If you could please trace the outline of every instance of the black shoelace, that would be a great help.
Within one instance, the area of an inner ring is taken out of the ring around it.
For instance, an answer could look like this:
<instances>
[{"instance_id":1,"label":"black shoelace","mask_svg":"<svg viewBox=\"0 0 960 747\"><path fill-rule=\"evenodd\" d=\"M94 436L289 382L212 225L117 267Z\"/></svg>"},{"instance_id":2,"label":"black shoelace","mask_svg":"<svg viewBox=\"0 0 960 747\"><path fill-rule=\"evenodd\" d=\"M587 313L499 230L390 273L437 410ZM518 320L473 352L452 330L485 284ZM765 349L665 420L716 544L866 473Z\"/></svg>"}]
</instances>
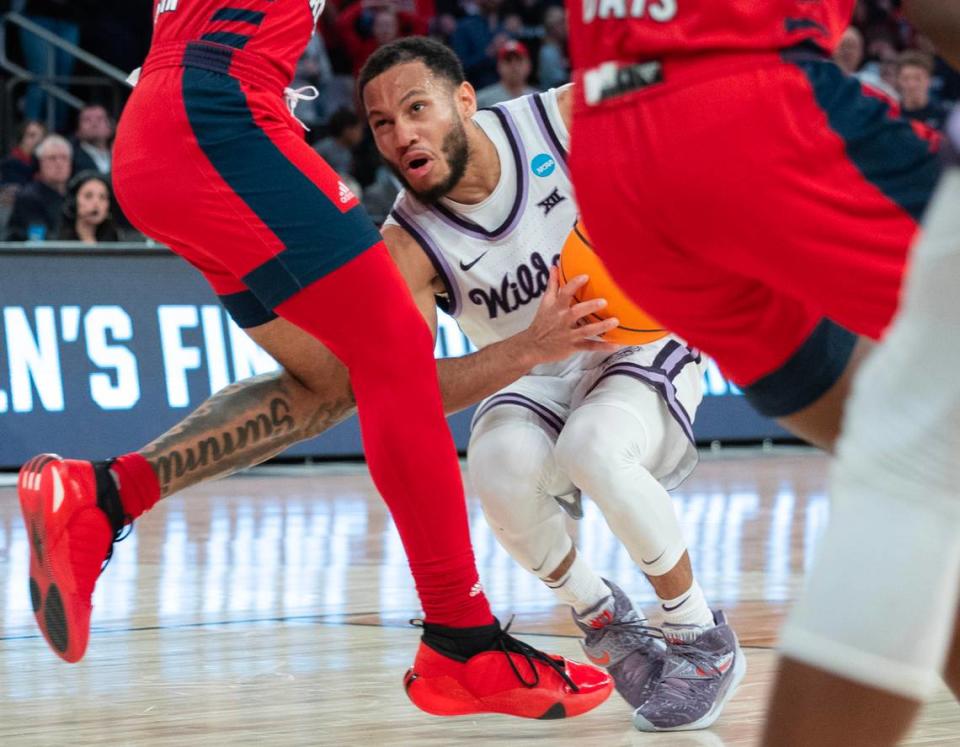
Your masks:
<instances>
[{"instance_id":1,"label":"black shoelace","mask_svg":"<svg viewBox=\"0 0 960 747\"><path fill-rule=\"evenodd\" d=\"M499 651L504 654L511 668L519 682L529 689L537 687L540 682L540 674L534 662L539 661L545 664L555 671L574 692L579 692L579 688L566 671L562 657L555 658L509 635L509 630L513 621L512 617L506 626L498 630L488 647L475 653L483 653L483 651ZM516 654L523 657L532 674L532 678L528 679L524 677L510 653ZM428 628L423 619L416 618L408 620L410 624L416 627L427 630ZM465 661L470 657L465 655L461 660ZM458 659L455 654L446 654Z\"/></svg>"},{"instance_id":2,"label":"black shoelace","mask_svg":"<svg viewBox=\"0 0 960 747\"><path fill-rule=\"evenodd\" d=\"M665 637L661 628L647 624L645 620L614 620L602 626L601 631L610 631L620 629L628 629L640 635L651 638L665 640Z\"/></svg>"},{"instance_id":3,"label":"black shoelace","mask_svg":"<svg viewBox=\"0 0 960 747\"><path fill-rule=\"evenodd\" d=\"M508 633L513 621L512 617L509 623L501 630L495 641L495 645L506 657L517 679L526 687L530 689L538 686L540 682L540 674L534 662L539 661L547 665L557 673L574 692L579 692L579 688L567 673L562 659L558 660L535 648L515 638ZM532 681L524 678L510 653L518 654L524 658L533 675Z\"/></svg>"}]
</instances>

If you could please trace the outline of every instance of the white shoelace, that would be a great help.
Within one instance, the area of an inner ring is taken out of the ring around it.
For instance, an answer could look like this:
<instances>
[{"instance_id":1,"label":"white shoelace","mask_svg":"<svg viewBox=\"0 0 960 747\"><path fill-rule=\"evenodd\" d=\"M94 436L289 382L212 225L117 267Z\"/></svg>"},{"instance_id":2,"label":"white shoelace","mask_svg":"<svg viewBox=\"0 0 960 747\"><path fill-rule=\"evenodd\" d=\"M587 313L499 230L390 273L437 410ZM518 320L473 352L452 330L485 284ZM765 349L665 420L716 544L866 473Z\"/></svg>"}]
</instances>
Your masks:
<instances>
[{"instance_id":1,"label":"white shoelace","mask_svg":"<svg viewBox=\"0 0 960 747\"><path fill-rule=\"evenodd\" d=\"M297 117L295 112L298 104L302 101L312 101L318 98L320 94L318 89L313 86L304 86L299 88L288 87L284 89L284 94L287 106L290 113L303 128L306 132L311 130L304 122Z\"/></svg>"}]
</instances>

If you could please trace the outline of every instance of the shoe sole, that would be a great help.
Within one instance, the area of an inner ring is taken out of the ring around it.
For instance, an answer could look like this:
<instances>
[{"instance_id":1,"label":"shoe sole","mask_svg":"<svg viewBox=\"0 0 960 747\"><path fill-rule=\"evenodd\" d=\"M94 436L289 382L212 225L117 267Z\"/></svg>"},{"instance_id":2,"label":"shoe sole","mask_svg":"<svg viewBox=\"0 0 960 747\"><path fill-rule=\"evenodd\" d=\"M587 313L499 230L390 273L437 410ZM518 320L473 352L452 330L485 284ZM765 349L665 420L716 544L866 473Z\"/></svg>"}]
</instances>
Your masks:
<instances>
[{"instance_id":1,"label":"shoe sole","mask_svg":"<svg viewBox=\"0 0 960 747\"><path fill-rule=\"evenodd\" d=\"M531 705L531 713L521 713L517 711L518 704L516 697L508 694L498 697L480 699L469 695L457 681L450 677L424 678L411 669L404 675L404 689L411 702L419 709L432 715L445 717L484 714L495 714L539 720L554 720L579 716L602 704L611 694L614 686L593 693L578 696L566 704L544 696L538 706Z\"/></svg>"},{"instance_id":2,"label":"shoe sole","mask_svg":"<svg viewBox=\"0 0 960 747\"><path fill-rule=\"evenodd\" d=\"M47 642L57 655L71 663L79 660L83 653L70 652L70 627L60 586L50 565L45 550L49 546L44 510L44 495L41 487L46 469L63 462L62 458L55 454L42 454L33 458L21 469L18 478L18 496L27 532L30 549L30 596L36 622Z\"/></svg>"},{"instance_id":3,"label":"shoe sole","mask_svg":"<svg viewBox=\"0 0 960 747\"><path fill-rule=\"evenodd\" d=\"M647 732L659 732L701 730L710 727L719 717L726 704L734 694L745 675L747 670L746 660L742 651L738 646L736 661L728 685L708 712L698 720L690 723L672 727L657 727L638 713L639 709L634 712L633 723L637 730Z\"/></svg>"}]
</instances>

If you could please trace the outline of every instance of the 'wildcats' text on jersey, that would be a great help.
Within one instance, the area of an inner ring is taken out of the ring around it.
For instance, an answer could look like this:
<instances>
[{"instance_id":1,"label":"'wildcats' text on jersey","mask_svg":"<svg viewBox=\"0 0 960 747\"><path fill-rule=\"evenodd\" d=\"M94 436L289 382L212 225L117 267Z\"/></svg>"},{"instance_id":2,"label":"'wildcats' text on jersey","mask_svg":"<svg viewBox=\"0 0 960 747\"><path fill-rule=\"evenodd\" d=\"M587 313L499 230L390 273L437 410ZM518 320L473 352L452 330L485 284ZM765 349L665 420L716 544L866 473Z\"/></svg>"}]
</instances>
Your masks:
<instances>
[{"instance_id":1,"label":"'wildcats' text on jersey","mask_svg":"<svg viewBox=\"0 0 960 747\"><path fill-rule=\"evenodd\" d=\"M572 0L568 4L572 56L575 69L582 70L595 67L605 62L633 63L694 52L750 50L754 51L784 49L810 40L829 53L850 21L855 0Z\"/></svg>"},{"instance_id":2,"label":"'wildcats' text on jersey","mask_svg":"<svg viewBox=\"0 0 960 747\"><path fill-rule=\"evenodd\" d=\"M296 65L310 40L324 7L324 0L244 0L243 7L231 7L222 0L156 0L155 13L156 24L151 51L177 43L202 41L223 46L261 57L265 66L274 67L286 81L292 80Z\"/></svg>"},{"instance_id":3,"label":"'wildcats' text on jersey","mask_svg":"<svg viewBox=\"0 0 960 747\"><path fill-rule=\"evenodd\" d=\"M517 99L477 113L474 119L495 145L500 158L501 178L493 193L479 205L459 205L447 200L427 206L405 191L401 192L386 224L400 226L416 240L431 259L447 292L437 303L455 318L475 346L482 347L524 330L531 324L548 283L550 267L558 261L560 250L575 222L578 214L567 165L568 133L557 106L556 90ZM577 365L578 355L563 362L537 367L537 373L559 373Z\"/></svg>"}]
</instances>

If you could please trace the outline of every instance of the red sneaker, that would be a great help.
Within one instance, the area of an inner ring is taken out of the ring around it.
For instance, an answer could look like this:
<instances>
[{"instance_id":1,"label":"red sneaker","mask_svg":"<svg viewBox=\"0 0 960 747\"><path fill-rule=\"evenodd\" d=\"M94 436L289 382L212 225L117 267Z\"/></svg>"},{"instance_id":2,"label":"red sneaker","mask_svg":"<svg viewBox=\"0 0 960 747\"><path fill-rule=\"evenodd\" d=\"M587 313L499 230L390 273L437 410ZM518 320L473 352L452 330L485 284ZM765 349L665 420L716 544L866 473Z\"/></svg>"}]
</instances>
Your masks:
<instances>
[{"instance_id":1,"label":"red sneaker","mask_svg":"<svg viewBox=\"0 0 960 747\"><path fill-rule=\"evenodd\" d=\"M457 660L421 642L413 667L405 675L404 684L408 697L421 710L437 716L451 716L481 713L498 713L533 719L557 719L578 716L600 705L612 692L614 685L609 673L598 668L546 654L514 638L503 631L497 641L495 649L477 654L465 660Z\"/></svg>"},{"instance_id":2,"label":"red sneaker","mask_svg":"<svg viewBox=\"0 0 960 747\"><path fill-rule=\"evenodd\" d=\"M56 653L68 662L75 662L81 659L86 649L92 608L91 599L95 583L112 544L114 534L106 515L97 505L97 488L93 465L88 461L66 460L54 454L44 454L33 458L19 471L18 492L31 550L30 573L30 594L36 620L47 642Z\"/></svg>"}]
</instances>

